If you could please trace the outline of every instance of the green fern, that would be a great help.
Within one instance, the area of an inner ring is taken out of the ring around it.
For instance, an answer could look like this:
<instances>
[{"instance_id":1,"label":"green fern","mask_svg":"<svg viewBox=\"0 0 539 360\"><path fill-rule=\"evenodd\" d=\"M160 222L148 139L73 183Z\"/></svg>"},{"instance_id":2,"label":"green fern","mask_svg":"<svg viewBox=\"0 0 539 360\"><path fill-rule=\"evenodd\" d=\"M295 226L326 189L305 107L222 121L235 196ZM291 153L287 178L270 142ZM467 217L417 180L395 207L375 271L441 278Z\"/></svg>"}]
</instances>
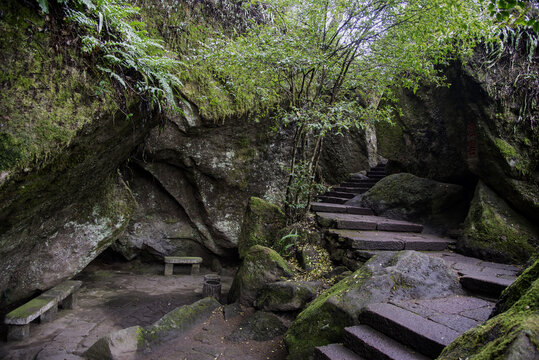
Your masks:
<instances>
[{"instance_id":1,"label":"green fern","mask_svg":"<svg viewBox=\"0 0 539 360\"><path fill-rule=\"evenodd\" d=\"M138 20L140 9L122 0L56 0L57 3L64 5L67 20L77 24L81 32L82 49L83 53L98 55L99 63L96 68L116 82L123 88L129 88L161 110L166 107L179 111L175 101L175 91L182 85L176 74L184 64L170 55L161 42L148 36L145 23ZM45 0L36 0L44 13L49 12L49 2ZM134 71L139 74L140 80L134 80L125 75Z\"/></svg>"}]
</instances>

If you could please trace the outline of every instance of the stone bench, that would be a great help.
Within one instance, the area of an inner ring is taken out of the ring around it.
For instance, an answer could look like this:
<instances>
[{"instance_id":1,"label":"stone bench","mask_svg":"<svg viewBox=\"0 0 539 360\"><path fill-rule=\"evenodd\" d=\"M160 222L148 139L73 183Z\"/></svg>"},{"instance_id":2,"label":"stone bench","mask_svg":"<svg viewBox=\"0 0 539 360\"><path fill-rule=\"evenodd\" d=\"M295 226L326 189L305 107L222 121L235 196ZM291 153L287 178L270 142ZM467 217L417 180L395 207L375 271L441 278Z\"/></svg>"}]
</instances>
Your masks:
<instances>
[{"instance_id":1,"label":"stone bench","mask_svg":"<svg viewBox=\"0 0 539 360\"><path fill-rule=\"evenodd\" d=\"M200 265L202 262L202 257L191 257L169 256L165 256L164 259L165 264L165 268L164 275L169 276L173 274L173 268L174 264L191 265L191 274L199 273L200 269Z\"/></svg>"},{"instance_id":2,"label":"stone bench","mask_svg":"<svg viewBox=\"0 0 539 360\"><path fill-rule=\"evenodd\" d=\"M4 321L8 326L8 340L21 340L29 336L30 330L30 322L39 317L41 322L50 322L54 320L57 314L59 306L65 309L72 309L76 306L77 298L76 292L82 285L81 281L68 280L47 291L7 314Z\"/></svg>"}]
</instances>

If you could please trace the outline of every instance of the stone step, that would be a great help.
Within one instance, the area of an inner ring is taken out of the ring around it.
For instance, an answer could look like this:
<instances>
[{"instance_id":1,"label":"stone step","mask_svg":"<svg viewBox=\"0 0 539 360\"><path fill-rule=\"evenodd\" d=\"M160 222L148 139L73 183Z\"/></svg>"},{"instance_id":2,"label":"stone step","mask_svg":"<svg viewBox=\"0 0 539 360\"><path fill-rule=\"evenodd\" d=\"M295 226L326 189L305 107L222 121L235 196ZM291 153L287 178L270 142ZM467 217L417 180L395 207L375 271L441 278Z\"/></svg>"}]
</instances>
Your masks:
<instances>
[{"instance_id":1,"label":"stone step","mask_svg":"<svg viewBox=\"0 0 539 360\"><path fill-rule=\"evenodd\" d=\"M344 339L345 346L351 349L360 356L370 360L426 360L429 358L417 353L394 340L366 325L359 325L345 328Z\"/></svg>"},{"instance_id":2,"label":"stone step","mask_svg":"<svg viewBox=\"0 0 539 360\"><path fill-rule=\"evenodd\" d=\"M349 180L349 181L341 183L338 187L358 188L362 188L367 189L371 188L375 183L375 180L356 180L358 181Z\"/></svg>"},{"instance_id":3,"label":"stone step","mask_svg":"<svg viewBox=\"0 0 539 360\"><path fill-rule=\"evenodd\" d=\"M374 185L377 181L378 183L378 179L367 178L361 179L357 179L351 178L344 182L348 183L364 185Z\"/></svg>"},{"instance_id":4,"label":"stone step","mask_svg":"<svg viewBox=\"0 0 539 360\"><path fill-rule=\"evenodd\" d=\"M332 189L333 191L344 192L352 193L358 195L356 194L360 194L364 193L370 189L370 187L340 187L340 186Z\"/></svg>"},{"instance_id":5,"label":"stone step","mask_svg":"<svg viewBox=\"0 0 539 360\"><path fill-rule=\"evenodd\" d=\"M359 356L349 349L344 346L340 344L330 344L326 346L316 347L315 350L315 359L318 360L366 360Z\"/></svg>"},{"instance_id":6,"label":"stone step","mask_svg":"<svg viewBox=\"0 0 539 360\"><path fill-rule=\"evenodd\" d=\"M338 197L342 198L346 198L351 199L351 198L355 197L355 194L348 192L341 192L332 190L325 193L324 196Z\"/></svg>"},{"instance_id":7,"label":"stone step","mask_svg":"<svg viewBox=\"0 0 539 360\"><path fill-rule=\"evenodd\" d=\"M498 298L501 294L503 290L507 287L513 283L513 279L509 279L488 275L468 273L460 277L460 282L462 286L473 293L483 295L494 298Z\"/></svg>"},{"instance_id":8,"label":"stone step","mask_svg":"<svg viewBox=\"0 0 539 360\"><path fill-rule=\"evenodd\" d=\"M316 212L320 212L343 213L363 215L374 215L372 210L368 208L365 208L340 204L322 203L316 202L311 204L311 211Z\"/></svg>"},{"instance_id":9,"label":"stone step","mask_svg":"<svg viewBox=\"0 0 539 360\"><path fill-rule=\"evenodd\" d=\"M318 196L317 198L320 202L336 204L342 204L346 203L349 199L348 198L344 198L329 196Z\"/></svg>"},{"instance_id":10,"label":"stone step","mask_svg":"<svg viewBox=\"0 0 539 360\"><path fill-rule=\"evenodd\" d=\"M441 238L435 235L429 234L402 232L376 231L341 230L337 229L330 229L328 233L336 235L348 241L350 247L355 249L366 250L389 250L396 251L405 250L428 251L441 251L446 249L450 244L454 244L456 240Z\"/></svg>"},{"instance_id":11,"label":"stone step","mask_svg":"<svg viewBox=\"0 0 539 360\"><path fill-rule=\"evenodd\" d=\"M368 174L369 179L376 180L380 180L386 176L384 175L376 175L370 174L370 175Z\"/></svg>"},{"instance_id":12,"label":"stone step","mask_svg":"<svg viewBox=\"0 0 539 360\"><path fill-rule=\"evenodd\" d=\"M359 316L359 321L392 338L427 356L435 358L441 353L445 346L449 345L453 341L460 335L457 331L451 329L443 325L422 317L412 312L391 304L384 304L370 304Z\"/></svg>"},{"instance_id":13,"label":"stone step","mask_svg":"<svg viewBox=\"0 0 539 360\"><path fill-rule=\"evenodd\" d=\"M423 229L423 225L411 223L406 221L396 220L375 216L361 215L330 213L317 213L317 220L322 227L331 228L357 230L373 230L397 232L411 232L420 233Z\"/></svg>"}]
</instances>

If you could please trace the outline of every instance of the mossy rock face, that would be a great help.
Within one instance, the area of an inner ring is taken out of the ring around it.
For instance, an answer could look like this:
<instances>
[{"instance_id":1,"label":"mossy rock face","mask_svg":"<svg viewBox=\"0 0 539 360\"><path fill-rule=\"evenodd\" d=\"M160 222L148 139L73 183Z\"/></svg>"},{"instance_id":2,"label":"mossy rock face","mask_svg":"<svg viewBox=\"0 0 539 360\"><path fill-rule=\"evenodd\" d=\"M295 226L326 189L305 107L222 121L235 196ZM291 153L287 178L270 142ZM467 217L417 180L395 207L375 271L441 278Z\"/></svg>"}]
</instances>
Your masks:
<instances>
[{"instance_id":1,"label":"mossy rock face","mask_svg":"<svg viewBox=\"0 0 539 360\"><path fill-rule=\"evenodd\" d=\"M465 333L444 349L438 360L456 360L463 359L476 360L499 359L524 360L534 360L539 358L539 279L537 275L538 262L536 262L528 269L502 294L502 298L508 296L510 300L506 302L507 310L490 319L485 323Z\"/></svg>"},{"instance_id":2,"label":"mossy rock face","mask_svg":"<svg viewBox=\"0 0 539 360\"><path fill-rule=\"evenodd\" d=\"M537 229L522 216L517 213L501 198L483 183L479 181L465 223L464 235L458 242L458 248L463 252L488 260L524 264L537 249L539 238Z\"/></svg>"},{"instance_id":3,"label":"mossy rock face","mask_svg":"<svg viewBox=\"0 0 539 360\"><path fill-rule=\"evenodd\" d=\"M259 245L268 247L272 247L276 241L279 230L285 226L286 220L284 213L275 205L271 204L264 200L256 197L250 197L241 230L238 243L238 249L241 259L245 256L247 251L254 245Z\"/></svg>"},{"instance_id":4,"label":"mossy rock face","mask_svg":"<svg viewBox=\"0 0 539 360\"><path fill-rule=\"evenodd\" d=\"M229 302L238 301L245 305L252 306L259 292L266 284L289 278L293 275L292 271L280 255L272 249L258 245L255 245L248 250L239 269L234 278L229 294Z\"/></svg>"},{"instance_id":5,"label":"mossy rock face","mask_svg":"<svg viewBox=\"0 0 539 360\"><path fill-rule=\"evenodd\" d=\"M358 270L344 279L322 294L300 313L285 335L285 341L288 347L290 360L302 359L314 359L314 347L341 341L344 327L356 324L359 313L369 304L374 303L386 302L392 299L434 298L462 293L457 276L443 261L414 251L404 251L393 254L382 254L374 257Z\"/></svg>"},{"instance_id":6,"label":"mossy rock face","mask_svg":"<svg viewBox=\"0 0 539 360\"><path fill-rule=\"evenodd\" d=\"M118 169L157 122L157 117L140 107L131 93L117 94L109 80L88 71L87 62L81 58L71 31L66 29L59 12L53 12L47 17L39 13L37 3L9 0L0 3L0 85L0 111L3 117L0 133L0 274L0 308L29 296L37 290L49 288L76 274L104 250L123 232L137 204L126 185L118 174ZM127 119L125 113L135 114Z\"/></svg>"},{"instance_id":7,"label":"mossy rock face","mask_svg":"<svg viewBox=\"0 0 539 360\"><path fill-rule=\"evenodd\" d=\"M265 285L261 290L254 304L256 308L262 309L266 311L294 311L303 309L307 303L311 301L315 295L316 291L316 284L307 282L289 281L280 281Z\"/></svg>"},{"instance_id":8,"label":"mossy rock face","mask_svg":"<svg viewBox=\"0 0 539 360\"><path fill-rule=\"evenodd\" d=\"M539 279L539 260L535 260L533 264L526 269L511 285L503 291L499 299L493 312L493 315L497 315L510 309L531 287L536 280Z\"/></svg>"},{"instance_id":9,"label":"mossy rock face","mask_svg":"<svg viewBox=\"0 0 539 360\"><path fill-rule=\"evenodd\" d=\"M438 227L455 227L464 220L467 208L467 201L464 188L458 185L439 182L432 180L415 176L408 173L401 173L388 176L382 179L363 195L359 205L372 208L376 214L401 219L413 221L420 221ZM353 199L349 204L353 204Z\"/></svg>"}]
</instances>

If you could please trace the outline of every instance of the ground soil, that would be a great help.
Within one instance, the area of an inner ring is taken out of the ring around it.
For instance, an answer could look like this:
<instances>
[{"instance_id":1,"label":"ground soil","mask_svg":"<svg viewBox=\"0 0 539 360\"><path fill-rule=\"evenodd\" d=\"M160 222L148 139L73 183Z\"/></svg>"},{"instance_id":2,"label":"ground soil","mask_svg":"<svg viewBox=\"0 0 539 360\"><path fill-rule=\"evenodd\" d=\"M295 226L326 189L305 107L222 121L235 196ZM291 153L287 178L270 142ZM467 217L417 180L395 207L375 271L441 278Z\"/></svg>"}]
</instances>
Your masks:
<instances>
[{"instance_id":1,"label":"ground soil","mask_svg":"<svg viewBox=\"0 0 539 360\"><path fill-rule=\"evenodd\" d=\"M31 336L23 341L13 342L0 341L0 359L13 360L67 360L82 359L81 354L102 337L114 331L135 325L148 326L170 311L180 306L192 303L202 298L203 275L211 272L203 267L199 275L189 275L189 267L175 267L175 275L163 277L163 264L156 263L126 262L105 263L97 261L89 265L76 279L83 280L83 285L79 292L79 303L77 309L60 311L57 320L45 324L31 323ZM235 317L225 320L222 309L217 310L207 321L178 337L156 347L149 353L138 354L137 359L173 359L202 360L210 359L229 360L237 359L248 360L276 360L285 359L286 351L282 342L282 336L266 342L250 341L239 343L226 340L225 337L237 329L240 323L254 312L254 309L242 308ZM224 294L230 287L234 271L224 268L221 278Z\"/></svg>"}]
</instances>

